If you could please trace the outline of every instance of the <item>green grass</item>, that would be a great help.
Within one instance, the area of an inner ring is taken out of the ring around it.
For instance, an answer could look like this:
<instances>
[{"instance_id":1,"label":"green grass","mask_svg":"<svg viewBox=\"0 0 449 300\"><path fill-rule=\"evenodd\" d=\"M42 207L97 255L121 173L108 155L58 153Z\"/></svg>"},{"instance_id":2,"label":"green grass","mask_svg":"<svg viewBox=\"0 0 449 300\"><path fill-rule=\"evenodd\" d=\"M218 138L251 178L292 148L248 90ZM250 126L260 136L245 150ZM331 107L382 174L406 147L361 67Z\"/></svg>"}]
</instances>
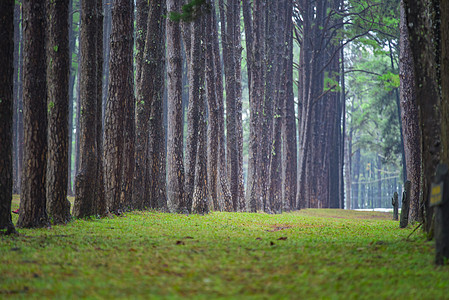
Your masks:
<instances>
[{"instance_id":1,"label":"green grass","mask_svg":"<svg viewBox=\"0 0 449 300\"><path fill-rule=\"evenodd\" d=\"M277 215L236 213L212 213L205 216L139 212L129 213L122 217L74 221L65 226L31 230L19 229L19 236L0 236L0 298L20 298L27 299L56 298L60 299L81 298L97 299L128 298L208 299L212 298L301 299L447 299L449 292L449 268L434 266L434 246L418 232L407 239L413 228L401 230L396 222L390 220L390 215L382 213L311 209ZM15 198L13 208L19 204Z\"/></svg>"}]
</instances>

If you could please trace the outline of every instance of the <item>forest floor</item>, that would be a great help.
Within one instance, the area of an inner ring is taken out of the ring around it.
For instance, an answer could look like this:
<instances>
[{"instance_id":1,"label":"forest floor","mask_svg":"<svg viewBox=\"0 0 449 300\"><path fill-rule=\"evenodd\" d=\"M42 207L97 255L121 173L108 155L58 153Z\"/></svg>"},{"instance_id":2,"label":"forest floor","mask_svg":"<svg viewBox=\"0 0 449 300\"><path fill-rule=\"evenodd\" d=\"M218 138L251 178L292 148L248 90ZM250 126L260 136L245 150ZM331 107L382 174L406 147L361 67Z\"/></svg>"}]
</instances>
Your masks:
<instances>
[{"instance_id":1,"label":"forest floor","mask_svg":"<svg viewBox=\"0 0 449 300\"><path fill-rule=\"evenodd\" d=\"M413 227L400 230L398 221L392 221L389 213L317 209L309 209L278 215L216 212L204 216L171 214L152 212L132 212L120 217L74 221L66 225L40 229L19 229L19 236L0 236L0 299L7 298L39 299L43 298L60 299L82 298L97 299L125 298L136 299L162 298L175 299L245 298L268 299L441 299L449 297L449 267L435 267L434 262L434 247L432 242L428 242L420 230L411 235ZM18 199L14 198L13 209L18 208Z\"/></svg>"}]
</instances>

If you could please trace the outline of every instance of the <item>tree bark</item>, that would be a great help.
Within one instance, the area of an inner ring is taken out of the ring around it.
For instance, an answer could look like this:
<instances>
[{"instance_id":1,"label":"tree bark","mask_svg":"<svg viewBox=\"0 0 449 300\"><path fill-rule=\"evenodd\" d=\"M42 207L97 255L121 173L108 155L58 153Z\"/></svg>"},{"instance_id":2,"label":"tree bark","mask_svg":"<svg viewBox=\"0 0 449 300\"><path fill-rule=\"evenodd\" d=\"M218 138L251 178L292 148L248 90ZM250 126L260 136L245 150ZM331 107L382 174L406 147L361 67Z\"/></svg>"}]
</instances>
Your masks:
<instances>
[{"instance_id":1,"label":"tree bark","mask_svg":"<svg viewBox=\"0 0 449 300\"><path fill-rule=\"evenodd\" d=\"M64 224L71 220L70 209L70 203L67 199L68 163L68 108L69 104L68 91L68 82L70 69L68 31L69 1L65 0L57 1L47 0L48 31L47 42L47 83L48 127L48 151L46 191L47 195L47 212L53 224Z\"/></svg>"},{"instance_id":2,"label":"tree bark","mask_svg":"<svg viewBox=\"0 0 449 300\"><path fill-rule=\"evenodd\" d=\"M126 15L123 11L123 16L127 18L123 21L124 26L123 30L126 30L126 35L130 38L126 42L125 51L127 66L126 72L128 80L127 82L123 82L123 86L128 94L123 98L124 104L123 153L123 164L122 187L120 201L125 209L128 210L132 207L132 198L135 163L134 157L135 147L135 107L134 84L133 55L133 50L134 42L133 38L134 30L134 22L133 18L134 14L134 1L131 1L130 7L126 9ZM126 63L122 64L124 68Z\"/></svg>"},{"instance_id":3,"label":"tree bark","mask_svg":"<svg viewBox=\"0 0 449 300\"><path fill-rule=\"evenodd\" d=\"M407 27L403 1L401 1L400 39L400 57L399 61L400 83L400 102L402 115L401 117L404 140L405 156L407 168L407 179L411 181L410 202L410 222L419 221L419 206L421 175L421 148L420 141L421 139L419 125L419 113L417 103L415 96L415 90L414 81L415 79L413 66L414 66L409 40L408 28Z\"/></svg>"},{"instance_id":4,"label":"tree bark","mask_svg":"<svg viewBox=\"0 0 449 300\"><path fill-rule=\"evenodd\" d=\"M218 207L214 205L214 210L229 210L232 206L232 198L230 190L229 180L227 166L225 132L223 86L223 74L220 53L218 35L218 23L216 14L212 13L212 19L213 43L213 57L215 68L215 81L218 115L218 146L219 174L220 190L222 198L222 201L218 201Z\"/></svg>"},{"instance_id":5,"label":"tree bark","mask_svg":"<svg viewBox=\"0 0 449 300\"><path fill-rule=\"evenodd\" d=\"M22 180L22 186L20 208L20 212L17 226L23 228L43 227L49 225L49 222L46 210L46 187L47 131L47 117L45 67L45 21L46 17L45 10L45 0L23 1L23 16L24 24L23 28L24 48L24 63L23 88L24 110L24 166Z\"/></svg>"},{"instance_id":6,"label":"tree bark","mask_svg":"<svg viewBox=\"0 0 449 300\"><path fill-rule=\"evenodd\" d=\"M167 118L168 122L167 143L167 198L169 206L174 210L183 213L188 212L185 201L184 182L183 149L182 85L182 67L181 44L180 27L179 23L167 19L166 25L167 47L167 96L168 102L167 107L168 113ZM180 11L180 5L179 1L173 0L167 0L167 11Z\"/></svg>"},{"instance_id":7,"label":"tree bark","mask_svg":"<svg viewBox=\"0 0 449 300\"><path fill-rule=\"evenodd\" d=\"M96 192L98 187L97 177L98 159L99 155L97 141L97 50L96 46L97 40L97 35L96 30L98 29L96 20L97 6L97 0L84 0L81 4L80 43L80 62L79 66L80 86L80 143L79 170L76 177L75 199L73 212L75 217L84 217L94 215L94 204L96 200Z\"/></svg>"},{"instance_id":8,"label":"tree bark","mask_svg":"<svg viewBox=\"0 0 449 300\"><path fill-rule=\"evenodd\" d=\"M438 17L435 10L439 1L433 0L404 0L407 24L408 25L410 46L414 64L415 83L415 93L419 113L421 141L421 161L422 179L420 187L423 192L421 202L424 209L423 216L425 223L424 229L430 233L433 214L433 210L429 204L429 191L432 177L440 159L441 143L441 112L439 108L441 96L439 92L440 75L438 67L440 63L440 30Z\"/></svg>"},{"instance_id":9,"label":"tree bark","mask_svg":"<svg viewBox=\"0 0 449 300\"><path fill-rule=\"evenodd\" d=\"M236 69L235 40L233 35L235 28L235 19L237 18L233 13L234 0L228 0L225 5L222 0L220 2L220 14L222 38L224 71L226 84L225 83L226 93L226 127L227 137L226 135L228 172L229 177L230 189L232 200L232 207L224 207L228 211L236 211L238 206L238 190L239 186L238 171L239 163L238 159L237 128L237 122L236 103L237 99L236 82Z\"/></svg>"},{"instance_id":10,"label":"tree bark","mask_svg":"<svg viewBox=\"0 0 449 300\"><path fill-rule=\"evenodd\" d=\"M204 80L205 54L204 28L206 25L204 21L200 19L198 23L195 20L193 31L194 32L198 29L197 33L192 34L192 38L195 35L200 44L198 55L198 60L197 62L199 71L197 75L198 77L198 87L199 91L198 98L198 129L197 152L195 166L195 178L191 211L200 214L206 214L209 210L209 205L207 189L208 188L207 173L207 167L208 163L207 158L207 136L205 92ZM192 50L192 55L195 53L193 45ZM192 60L193 62L196 58L192 56ZM192 39L192 46L194 41Z\"/></svg>"},{"instance_id":11,"label":"tree bark","mask_svg":"<svg viewBox=\"0 0 449 300\"><path fill-rule=\"evenodd\" d=\"M135 11L136 28L135 37L136 35L135 45L136 51L135 55L136 73L135 84L137 88L140 85L143 61L147 34L147 26L149 10L149 0L136 0L136 13ZM136 88L136 98L140 97L137 94L138 90ZM152 1L151 5L154 5L154 1ZM159 5L163 5L159 3Z\"/></svg>"},{"instance_id":12,"label":"tree bark","mask_svg":"<svg viewBox=\"0 0 449 300\"><path fill-rule=\"evenodd\" d=\"M103 127L103 84L103 30L104 25L103 0L97 0L96 19L97 26L96 35L96 108L97 106L96 115L96 128L97 158L97 173L96 178L97 184L95 200L93 204L93 214L97 216L102 216L106 215L107 209L106 204L104 180L104 164L103 159L104 155L103 146L103 136L104 132Z\"/></svg>"},{"instance_id":13,"label":"tree bark","mask_svg":"<svg viewBox=\"0 0 449 300\"><path fill-rule=\"evenodd\" d=\"M261 208L262 203L261 184L261 180L265 180L260 175L260 163L262 158L261 151L258 149L261 144L262 135L261 128L263 111L262 110L262 99L264 99L264 80L265 76L264 72L263 61L265 56L263 42L265 38L264 31L265 23L264 19L265 11L265 1L261 0L256 0L253 4L252 26L253 32L251 33L246 32L246 36L252 34L252 41L248 63L251 70L251 86L249 98L250 104L250 134L249 147L248 170L247 192L246 197L250 212L255 212Z\"/></svg>"},{"instance_id":14,"label":"tree bark","mask_svg":"<svg viewBox=\"0 0 449 300\"><path fill-rule=\"evenodd\" d=\"M200 86L201 72L204 72L201 64L202 60L200 56L201 46L201 38L200 34L201 28L201 23L199 17L193 21L192 27L190 31L191 35L190 44L190 59L186 60L191 63L188 67L189 87L189 100L187 118L187 129L185 167L185 193L187 210L190 212L192 207L192 202L195 182L195 175L197 155L198 145L198 139L200 116L199 112L200 100Z\"/></svg>"},{"instance_id":15,"label":"tree bark","mask_svg":"<svg viewBox=\"0 0 449 300\"><path fill-rule=\"evenodd\" d=\"M217 99L217 91L215 83L216 68L220 66L215 66L214 61L214 41L213 12L206 15L205 30L205 75L206 93L208 113L207 136L207 171L208 193L212 203L214 210L220 210L218 186L218 164L219 136L219 120L218 115L219 113ZM208 2L213 8L213 1Z\"/></svg>"},{"instance_id":16,"label":"tree bark","mask_svg":"<svg viewBox=\"0 0 449 300\"><path fill-rule=\"evenodd\" d=\"M105 193L108 211L114 214L120 214L126 207L130 203L124 203L124 197L122 197L122 189L124 185L129 188L128 182L124 180L124 170L129 170L127 166L123 166L123 155L129 152L124 149L125 138L130 138L129 135L125 137L125 112L129 111L126 106L130 106L130 101L134 101L133 96L133 78L132 61L133 39L130 34L132 26L132 3L127 0L117 0L112 10L112 25L109 70L108 96L105 119L105 132L103 146L105 160L104 161Z\"/></svg>"},{"instance_id":17,"label":"tree bark","mask_svg":"<svg viewBox=\"0 0 449 300\"><path fill-rule=\"evenodd\" d=\"M286 25L286 45L284 63L286 70L286 74L281 78L285 78L283 86L280 88L285 88L286 92L285 99L283 103L283 115L284 115L282 127L283 150L283 197L284 207L289 210L293 210L297 208L296 203L297 179L297 148L296 125L293 88L293 24L292 20L293 6L293 0L287 0L285 5L286 9L286 15L285 19Z\"/></svg>"},{"instance_id":18,"label":"tree bark","mask_svg":"<svg viewBox=\"0 0 449 300\"><path fill-rule=\"evenodd\" d=\"M11 216L11 207L13 183L13 146L13 133L12 129L13 121L13 109L14 63L14 1L2 1L0 4L0 64L3 70L0 74L0 111L0 206L0 230L5 229L7 234L15 233L15 228Z\"/></svg>"},{"instance_id":19,"label":"tree bark","mask_svg":"<svg viewBox=\"0 0 449 300\"><path fill-rule=\"evenodd\" d=\"M145 51L149 56L146 60L153 61L150 64L151 70L145 75L149 77L150 85L150 113L149 130L150 134L149 147L149 180L149 191L150 207L162 210L167 210L166 179L166 175L165 168L166 164L165 131L163 120L165 64L165 34L166 26L164 17L166 10L165 0L151 4L151 9L148 21L147 36Z\"/></svg>"}]
</instances>

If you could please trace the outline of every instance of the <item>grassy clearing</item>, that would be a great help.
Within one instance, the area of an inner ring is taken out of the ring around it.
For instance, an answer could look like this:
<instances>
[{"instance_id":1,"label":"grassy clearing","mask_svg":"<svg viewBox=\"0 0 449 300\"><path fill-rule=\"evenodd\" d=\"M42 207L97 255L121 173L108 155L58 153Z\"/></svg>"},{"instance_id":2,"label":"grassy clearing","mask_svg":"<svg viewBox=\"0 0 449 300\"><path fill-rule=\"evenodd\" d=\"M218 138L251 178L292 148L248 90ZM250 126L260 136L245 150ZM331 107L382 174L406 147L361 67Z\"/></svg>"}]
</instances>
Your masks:
<instances>
[{"instance_id":1,"label":"grassy clearing","mask_svg":"<svg viewBox=\"0 0 449 300\"><path fill-rule=\"evenodd\" d=\"M399 230L397 222L391 221L389 214L335 210L310 210L278 215L235 213L213 213L205 216L168 214L149 212L129 213L122 217L76 221L64 226L55 226L50 229L20 230L20 235L11 237L0 236L0 298L162 298L179 299L184 298L207 299L211 298L300 299L443 299L449 296L449 269L433 265L434 252L432 243L426 242L419 233L406 240L412 229ZM13 207L18 205L15 199Z\"/></svg>"}]
</instances>

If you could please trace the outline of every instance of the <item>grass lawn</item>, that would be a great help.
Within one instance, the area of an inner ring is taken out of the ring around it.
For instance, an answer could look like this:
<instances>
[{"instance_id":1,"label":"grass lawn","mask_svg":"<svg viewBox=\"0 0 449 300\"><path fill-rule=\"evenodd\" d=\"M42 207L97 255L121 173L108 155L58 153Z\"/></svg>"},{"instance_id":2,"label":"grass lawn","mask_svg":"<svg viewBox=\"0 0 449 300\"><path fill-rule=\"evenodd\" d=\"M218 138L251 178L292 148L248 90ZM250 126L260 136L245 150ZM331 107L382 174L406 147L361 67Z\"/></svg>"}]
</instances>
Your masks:
<instances>
[{"instance_id":1,"label":"grass lawn","mask_svg":"<svg viewBox=\"0 0 449 300\"><path fill-rule=\"evenodd\" d=\"M243 298L264 299L449 299L449 267L437 267L433 265L434 255L433 243L426 241L419 230L407 239L413 228L403 229L385 213L309 209L280 215L216 212L204 216L141 212L129 213L122 217L74 221L65 226L29 230L20 228L18 236L0 236L0 299L7 298L39 299L44 298L70 299L74 298L105 299L121 298L138 299L160 298L177 299ZM18 208L18 200L14 199L12 209Z\"/></svg>"}]
</instances>

